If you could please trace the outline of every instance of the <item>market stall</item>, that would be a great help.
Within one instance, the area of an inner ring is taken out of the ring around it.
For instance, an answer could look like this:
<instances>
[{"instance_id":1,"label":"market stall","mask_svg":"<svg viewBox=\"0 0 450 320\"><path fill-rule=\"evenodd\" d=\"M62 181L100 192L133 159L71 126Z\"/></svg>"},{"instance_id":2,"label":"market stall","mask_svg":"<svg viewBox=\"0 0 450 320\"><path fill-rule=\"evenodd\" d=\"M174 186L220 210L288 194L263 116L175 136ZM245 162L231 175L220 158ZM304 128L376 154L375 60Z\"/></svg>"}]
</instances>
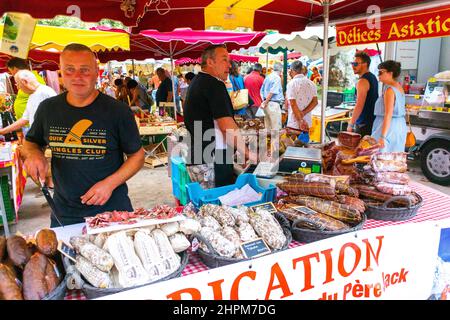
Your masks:
<instances>
[{"instance_id":1,"label":"market stall","mask_svg":"<svg viewBox=\"0 0 450 320\"><path fill-rule=\"evenodd\" d=\"M277 254L254 259L251 270L260 273L269 271L277 262L284 270L289 269L286 263L290 262L290 258L301 257L304 252L319 252L321 248L340 251L341 244L358 239L366 239L372 237L375 241L375 236L385 237L382 257L390 257L390 263L380 261L376 274L395 272L395 267L401 266L411 268L410 272L421 276L422 280L415 282L409 279L407 289L397 292L388 293L390 289L383 293L383 298L392 299L406 298L405 292L412 289L411 285L417 289L422 281L429 282L425 287L430 291L434 268L413 270L418 256L429 258L433 265L437 249L428 246L424 243L440 233L437 230L427 234L428 227L427 222L449 227L450 197L418 183L410 183L413 190L423 196L424 204L418 211L416 216L404 221L387 221L368 219L361 230L354 234L344 235L323 241L306 244L295 241L291 242L288 250ZM202 259L198 252L193 252L189 249L189 262L185 267L179 279L169 280L156 287L149 286L127 292L123 295L104 297L108 299L168 299L230 299L229 293L225 293L221 298L213 295L207 284L213 282L217 274L227 275L223 288L231 286L236 276L248 270L248 263L242 262L215 269L209 268ZM253 279L255 286L247 287L247 291L240 290L240 299L263 299L267 291L267 287L260 289L267 284L267 280ZM79 235L84 225L78 224L55 229L58 237L68 243L71 236ZM323 285L321 281L316 290L307 291L303 293L299 290L295 292L296 297L306 299L320 298L321 292L329 291L330 284ZM358 279L362 283L369 279L369 275L360 273L349 278L341 278L334 282L342 293L346 284L351 283L353 279ZM65 300L82 300L87 298L81 290L68 290ZM197 292L186 290L186 295L178 296L169 294L181 291L186 287L187 282L202 293L191 297L188 293ZM397 250L410 250L417 241L420 248L430 248L432 254L426 254L422 251L404 251L400 261ZM283 292L274 290L270 299L284 299ZM305 282L292 279L287 278L287 282L292 286L300 285ZM416 295L409 296L413 299L427 299L430 292L422 293L420 298ZM402 239L393 237L393 242L387 242L391 234L403 235ZM325 259L320 259L320 263L314 268L324 267ZM372 250L376 251L378 245L374 242ZM422 236L418 239L415 232L420 232ZM412 265L406 263L411 257ZM432 272L431 274L421 273L420 271ZM403 248L397 248L394 242ZM343 295L339 295L338 299L343 299ZM376 276L373 281L378 281ZM405 246L400 245L410 243Z\"/></svg>"},{"instance_id":2,"label":"market stall","mask_svg":"<svg viewBox=\"0 0 450 320\"><path fill-rule=\"evenodd\" d=\"M448 83L447 70L437 70L441 66L450 67L445 61L448 52L441 52L441 42L445 44L450 34L450 30L444 26L450 18L450 5L437 1L425 3L420 7L407 7L396 12L387 13L380 17L378 27L370 30L363 19L352 19L337 24L337 44L341 49L345 46L387 42L396 49L390 54L391 58L401 62L403 72L399 80L402 84L405 92L408 115L407 120L415 137L415 141L409 141L407 147L411 147L411 155L420 158L423 173L432 181L439 184L446 185L450 183L450 139L448 109ZM428 46L422 40L431 39L439 41ZM426 56L431 52L435 56ZM413 21L410 16L416 17Z\"/></svg>"}]
</instances>

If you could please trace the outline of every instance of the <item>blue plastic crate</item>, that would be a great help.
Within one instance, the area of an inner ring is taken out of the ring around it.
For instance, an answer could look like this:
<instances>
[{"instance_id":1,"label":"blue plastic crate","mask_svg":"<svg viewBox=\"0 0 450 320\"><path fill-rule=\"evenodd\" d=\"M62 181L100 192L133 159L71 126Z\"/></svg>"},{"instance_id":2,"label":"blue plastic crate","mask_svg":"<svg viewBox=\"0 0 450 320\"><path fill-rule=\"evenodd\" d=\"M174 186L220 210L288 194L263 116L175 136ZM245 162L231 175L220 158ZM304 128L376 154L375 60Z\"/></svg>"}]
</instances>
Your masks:
<instances>
[{"instance_id":1,"label":"blue plastic crate","mask_svg":"<svg viewBox=\"0 0 450 320\"><path fill-rule=\"evenodd\" d=\"M221 205L220 201L218 198L238 188L239 189L248 184L257 192L262 194L261 200L245 204L245 206L251 206L262 203L274 201L276 196L276 187L272 184L265 188L261 187L258 183L255 176L252 174L241 174L238 178L235 184L206 190L203 189L198 182L190 183L186 186L189 198L196 208L200 208L202 205L209 204L214 204Z\"/></svg>"},{"instance_id":2,"label":"blue plastic crate","mask_svg":"<svg viewBox=\"0 0 450 320\"><path fill-rule=\"evenodd\" d=\"M185 205L188 201L187 191L186 188L186 184L190 183L191 181L186 168L183 158L179 157L172 157L171 159L172 185L173 195L179 200L181 205Z\"/></svg>"}]
</instances>

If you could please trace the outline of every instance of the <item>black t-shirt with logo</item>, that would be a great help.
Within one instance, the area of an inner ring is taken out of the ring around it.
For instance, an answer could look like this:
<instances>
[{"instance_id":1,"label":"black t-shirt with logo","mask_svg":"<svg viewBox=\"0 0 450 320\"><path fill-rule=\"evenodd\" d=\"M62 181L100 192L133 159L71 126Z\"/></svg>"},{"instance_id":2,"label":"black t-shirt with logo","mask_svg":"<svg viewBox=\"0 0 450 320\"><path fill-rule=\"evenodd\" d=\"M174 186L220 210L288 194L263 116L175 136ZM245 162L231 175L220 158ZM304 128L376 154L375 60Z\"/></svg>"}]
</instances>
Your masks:
<instances>
[{"instance_id":1,"label":"black t-shirt with logo","mask_svg":"<svg viewBox=\"0 0 450 320\"><path fill-rule=\"evenodd\" d=\"M208 146L215 141L215 137L204 133L210 129L214 129L214 120L225 117L233 117L233 109L230 97L224 83L216 78L204 72L199 72L193 79L189 86L184 107L184 120L186 127L190 134L191 138L189 149L189 164L201 164L211 162L203 157L205 149L214 151ZM201 121L202 125L201 134L201 138L194 129L194 121ZM202 156L194 154L201 150ZM201 149L195 146L196 142L200 146L201 141Z\"/></svg>"},{"instance_id":2,"label":"black t-shirt with logo","mask_svg":"<svg viewBox=\"0 0 450 320\"><path fill-rule=\"evenodd\" d=\"M125 183L116 188L113 192L111 197L105 205L99 206L82 204L80 197L86 193L93 185L111 175L119 169L124 162L124 154L133 154L141 149L141 142L138 129L131 109L126 105L106 95L100 93L90 105L80 108L69 105L66 99L67 92L45 100L39 105L35 115L35 120L25 139L41 146L49 146L52 152L51 168L55 190L54 197L58 218L65 224L84 222L83 217L90 216L107 211L116 210L133 211L128 195L128 190Z\"/></svg>"}]
</instances>

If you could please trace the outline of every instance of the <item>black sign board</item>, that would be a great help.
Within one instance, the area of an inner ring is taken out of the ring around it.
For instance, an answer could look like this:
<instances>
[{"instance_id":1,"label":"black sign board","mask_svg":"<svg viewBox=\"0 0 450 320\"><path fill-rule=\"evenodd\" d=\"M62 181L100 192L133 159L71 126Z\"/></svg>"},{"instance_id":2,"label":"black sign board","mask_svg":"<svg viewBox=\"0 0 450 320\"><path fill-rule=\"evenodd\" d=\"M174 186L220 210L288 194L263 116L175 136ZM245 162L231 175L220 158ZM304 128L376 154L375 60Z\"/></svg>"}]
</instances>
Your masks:
<instances>
[{"instance_id":1,"label":"black sign board","mask_svg":"<svg viewBox=\"0 0 450 320\"><path fill-rule=\"evenodd\" d=\"M67 257L73 261L76 262L76 257L77 255L74 249L62 241L59 241L58 247L58 251L60 251L63 255Z\"/></svg>"},{"instance_id":2,"label":"black sign board","mask_svg":"<svg viewBox=\"0 0 450 320\"><path fill-rule=\"evenodd\" d=\"M251 258L260 256L265 255L271 253L270 249L264 241L263 239L259 238L259 239L247 242L241 244L241 249L243 253L246 258Z\"/></svg>"},{"instance_id":3,"label":"black sign board","mask_svg":"<svg viewBox=\"0 0 450 320\"><path fill-rule=\"evenodd\" d=\"M264 203L256 205L250 207L255 213L257 208L258 210L258 208L266 210L272 214L273 214L277 212L277 210L272 202L266 202L268 203Z\"/></svg>"},{"instance_id":4,"label":"black sign board","mask_svg":"<svg viewBox=\"0 0 450 320\"><path fill-rule=\"evenodd\" d=\"M305 206L297 206L295 207L291 207L295 210L301 213L309 215L314 215L318 213L316 211L309 208Z\"/></svg>"}]
</instances>

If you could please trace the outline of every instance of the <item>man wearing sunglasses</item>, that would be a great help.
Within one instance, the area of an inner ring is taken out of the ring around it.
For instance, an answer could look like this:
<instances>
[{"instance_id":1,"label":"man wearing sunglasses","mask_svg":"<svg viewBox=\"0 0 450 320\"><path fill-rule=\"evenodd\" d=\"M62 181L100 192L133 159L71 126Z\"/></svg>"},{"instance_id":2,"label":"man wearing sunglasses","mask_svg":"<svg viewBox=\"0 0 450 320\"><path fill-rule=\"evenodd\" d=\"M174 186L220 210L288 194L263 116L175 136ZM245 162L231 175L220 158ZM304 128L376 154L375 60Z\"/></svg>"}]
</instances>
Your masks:
<instances>
[{"instance_id":1,"label":"man wearing sunglasses","mask_svg":"<svg viewBox=\"0 0 450 320\"><path fill-rule=\"evenodd\" d=\"M349 120L347 131L362 134L360 136L371 135L373 123L375 118L374 113L374 107L378 97L378 81L374 74L369 71L371 60L368 54L362 51L356 53L355 56L354 62L352 62L352 66L354 73L358 75L359 79L356 85L356 103L350 122Z\"/></svg>"}]
</instances>

